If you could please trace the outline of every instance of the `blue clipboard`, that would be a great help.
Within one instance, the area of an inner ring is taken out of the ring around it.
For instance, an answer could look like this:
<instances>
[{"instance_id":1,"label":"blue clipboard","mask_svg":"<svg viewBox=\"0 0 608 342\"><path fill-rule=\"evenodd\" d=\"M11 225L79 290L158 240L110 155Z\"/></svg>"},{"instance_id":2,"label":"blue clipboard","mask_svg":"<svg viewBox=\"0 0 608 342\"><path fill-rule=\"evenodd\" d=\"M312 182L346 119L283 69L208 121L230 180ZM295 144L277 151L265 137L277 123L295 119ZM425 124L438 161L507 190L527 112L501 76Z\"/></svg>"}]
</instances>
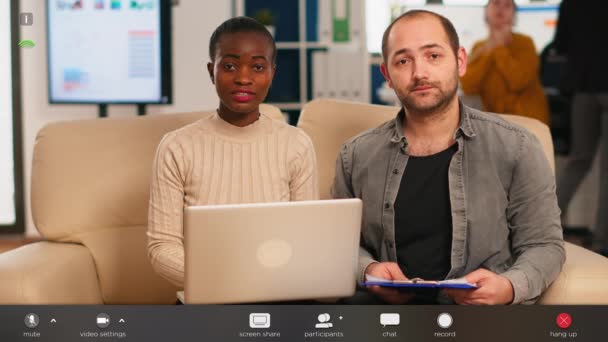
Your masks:
<instances>
[{"instance_id":1,"label":"blue clipboard","mask_svg":"<svg viewBox=\"0 0 608 342\"><path fill-rule=\"evenodd\" d=\"M474 284L464 283L440 282L422 282L400 283L387 282L369 281L359 283L363 286L378 286L396 288L404 289L411 288L442 288L465 289L475 289L478 287Z\"/></svg>"}]
</instances>

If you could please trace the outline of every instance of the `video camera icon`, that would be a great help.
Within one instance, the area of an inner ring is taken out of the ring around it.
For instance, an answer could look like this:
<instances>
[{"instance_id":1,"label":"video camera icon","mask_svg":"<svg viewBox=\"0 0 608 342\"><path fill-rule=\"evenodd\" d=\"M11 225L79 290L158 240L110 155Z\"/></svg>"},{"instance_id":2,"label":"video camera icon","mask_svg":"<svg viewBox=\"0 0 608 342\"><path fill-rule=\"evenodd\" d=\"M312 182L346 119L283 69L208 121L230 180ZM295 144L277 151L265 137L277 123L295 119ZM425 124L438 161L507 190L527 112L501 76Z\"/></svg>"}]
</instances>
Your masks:
<instances>
[{"instance_id":1,"label":"video camera icon","mask_svg":"<svg viewBox=\"0 0 608 342\"><path fill-rule=\"evenodd\" d=\"M101 313L97 315L96 319L96 323L99 328L107 328L110 324L110 317L109 315L104 313Z\"/></svg>"}]
</instances>

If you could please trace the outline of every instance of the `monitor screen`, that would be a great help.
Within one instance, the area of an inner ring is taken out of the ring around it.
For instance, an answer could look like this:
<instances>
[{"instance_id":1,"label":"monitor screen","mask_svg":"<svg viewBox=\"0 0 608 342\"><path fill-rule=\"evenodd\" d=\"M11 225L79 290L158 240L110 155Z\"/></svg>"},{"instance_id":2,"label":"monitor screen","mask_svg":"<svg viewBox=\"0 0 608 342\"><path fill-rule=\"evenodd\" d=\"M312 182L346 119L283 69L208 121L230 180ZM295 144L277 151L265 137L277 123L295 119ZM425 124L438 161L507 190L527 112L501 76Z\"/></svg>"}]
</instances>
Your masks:
<instances>
[{"instance_id":1,"label":"monitor screen","mask_svg":"<svg viewBox=\"0 0 608 342\"><path fill-rule=\"evenodd\" d=\"M13 153L13 115L12 72L11 17L11 1L0 1L0 52L0 92L0 133L0 226L5 225L13 225L16 219L15 200L14 164Z\"/></svg>"},{"instance_id":2,"label":"monitor screen","mask_svg":"<svg viewBox=\"0 0 608 342\"><path fill-rule=\"evenodd\" d=\"M75 0L48 0L47 5L49 95L49 102L57 103L171 103L170 73L170 2L157 0L95 0L91 1Z\"/></svg>"}]
</instances>

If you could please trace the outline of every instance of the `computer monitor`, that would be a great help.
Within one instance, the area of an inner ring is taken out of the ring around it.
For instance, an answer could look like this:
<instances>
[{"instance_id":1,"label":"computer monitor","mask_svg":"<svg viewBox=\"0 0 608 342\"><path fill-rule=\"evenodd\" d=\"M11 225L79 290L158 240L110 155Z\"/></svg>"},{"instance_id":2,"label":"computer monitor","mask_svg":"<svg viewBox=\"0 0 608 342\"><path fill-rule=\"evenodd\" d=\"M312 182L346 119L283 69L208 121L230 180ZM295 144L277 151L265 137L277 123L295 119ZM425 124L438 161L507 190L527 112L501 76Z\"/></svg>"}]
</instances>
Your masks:
<instances>
[{"instance_id":1,"label":"computer monitor","mask_svg":"<svg viewBox=\"0 0 608 342\"><path fill-rule=\"evenodd\" d=\"M14 102L13 83L13 64L15 61L15 52L12 45L12 28L17 26L11 21L11 1L0 1L0 52L0 95L0 232L6 231L4 227L13 226L16 222L17 216L15 204L15 172L13 122L13 106Z\"/></svg>"},{"instance_id":2,"label":"computer monitor","mask_svg":"<svg viewBox=\"0 0 608 342\"><path fill-rule=\"evenodd\" d=\"M95 0L91 1L75 0L49 0L47 4L48 66L49 98L50 103L109 103L166 104L171 102L171 59L170 24L171 8L170 1L152 0L134 0L130 1L110 0Z\"/></svg>"}]
</instances>

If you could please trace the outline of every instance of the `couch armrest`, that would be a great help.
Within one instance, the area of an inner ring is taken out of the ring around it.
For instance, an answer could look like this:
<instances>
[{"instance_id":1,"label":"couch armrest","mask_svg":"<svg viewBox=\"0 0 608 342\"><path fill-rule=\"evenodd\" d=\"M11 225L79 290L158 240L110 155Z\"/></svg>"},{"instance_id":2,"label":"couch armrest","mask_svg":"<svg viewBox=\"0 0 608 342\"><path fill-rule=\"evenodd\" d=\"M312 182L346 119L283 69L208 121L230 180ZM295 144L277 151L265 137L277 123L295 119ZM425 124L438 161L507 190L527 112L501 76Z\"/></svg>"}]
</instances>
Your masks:
<instances>
[{"instance_id":1,"label":"couch armrest","mask_svg":"<svg viewBox=\"0 0 608 342\"><path fill-rule=\"evenodd\" d=\"M0 304L103 304L98 282L96 268L92 257L88 249L82 245L66 243L40 242L31 244L0 254Z\"/></svg>"},{"instance_id":2,"label":"couch armrest","mask_svg":"<svg viewBox=\"0 0 608 342\"><path fill-rule=\"evenodd\" d=\"M608 262L608 258L602 256L586 249L566 242L565 244L566 254L566 261L560 274L554 282L543 294L537 303L541 304L580 304L603 305L608 304Z\"/></svg>"}]
</instances>

